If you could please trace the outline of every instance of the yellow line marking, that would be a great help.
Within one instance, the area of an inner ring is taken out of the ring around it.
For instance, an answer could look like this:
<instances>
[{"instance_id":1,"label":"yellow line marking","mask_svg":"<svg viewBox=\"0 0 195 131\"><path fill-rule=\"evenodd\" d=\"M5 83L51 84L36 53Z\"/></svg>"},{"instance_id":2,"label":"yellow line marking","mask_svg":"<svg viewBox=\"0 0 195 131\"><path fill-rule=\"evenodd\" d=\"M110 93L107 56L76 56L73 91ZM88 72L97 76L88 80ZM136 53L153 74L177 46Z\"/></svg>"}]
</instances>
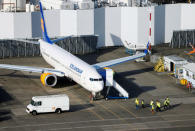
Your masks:
<instances>
[{"instance_id":1,"label":"yellow line marking","mask_svg":"<svg viewBox=\"0 0 195 131\"><path fill-rule=\"evenodd\" d=\"M91 109L88 110L90 111L101 120L103 120L105 119L96 112Z\"/></svg>"},{"instance_id":2,"label":"yellow line marking","mask_svg":"<svg viewBox=\"0 0 195 131\"><path fill-rule=\"evenodd\" d=\"M112 111L101 104L100 103L96 103L99 105L112 114L119 119L123 119L121 117ZM87 97L88 95L86 92L82 91Z\"/></svg>"},{"instance_id":3,"label":"yellow line marking","mask_svg":"<svg viewBox=\"0 0 195 131\"><path fill-rule=\"evenodd\" d=\"M101 120L104 120L104 118L98 114L98 113L91 109L88 109L89 111ZM85 92L83 93L87 96L88 96ZM81 87L79 90L82 89ZM81 100L80 101L81 103Z\"/></svg>"},{"instance_id":4,"label":"yellow line marking","mask_svg":"<svg viewBox=\"0 0 195 131\"><path fill-rule=\"evenodd\" d=\"M121 117L112 111L101 104L100 103L96 103L98 104L106 110L112 114L119 119L123 119Z\"/></svg>"},{"instance_id":5,"label":"yellow line marking","mask_svg":"<svg viewBox=\"0 0 195 131\"><path fill-rule=\"evenodd\" d=\"M137 117L134 113L130 111L126 108L120 104L118 104L119 106L130 114L134 116L136 119Z\"/></svg>"},{"instance_id":6,"label":"yellow line marking","mask_svg":"<svg viewBox=\"0 0 195 131\"><path fill-rule=\"evenodd\" d=\"M101 104L100 103L96 103L99 105L104 108L104 109L112 114L119 119L123 119L121 117L112 111ZM84 92L84 93L87 97L89 95L85 92L83 91L81 92Z\"/></svg>"}]
</instances>

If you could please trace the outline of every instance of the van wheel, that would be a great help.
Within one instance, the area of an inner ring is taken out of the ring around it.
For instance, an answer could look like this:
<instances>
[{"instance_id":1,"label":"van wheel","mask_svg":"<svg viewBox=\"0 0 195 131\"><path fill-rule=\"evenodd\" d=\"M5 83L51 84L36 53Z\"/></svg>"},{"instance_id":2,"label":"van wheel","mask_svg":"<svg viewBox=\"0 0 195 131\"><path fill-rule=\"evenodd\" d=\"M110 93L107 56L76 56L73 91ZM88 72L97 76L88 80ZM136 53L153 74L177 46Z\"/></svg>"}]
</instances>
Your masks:
<instances>
[{"instance_id":1,"label":"van wheel","mask_svg":"<svg viewBox=\"0 0 195 131\"><path fill-rule=\"evenodd\" d=\"M56 113L59 114L62 112L61 109L56 109Z\"/></svg>"},{"instance_id":2,"label":"van wheel","mask_svg":"<svg viewBox=\"0 0 195 131\"><path fill-rule=\"evenodd\" d=\"M38 114L37 113L36 111L32 111L32 115L34 116Z\"/></svg>"}]
</instances>

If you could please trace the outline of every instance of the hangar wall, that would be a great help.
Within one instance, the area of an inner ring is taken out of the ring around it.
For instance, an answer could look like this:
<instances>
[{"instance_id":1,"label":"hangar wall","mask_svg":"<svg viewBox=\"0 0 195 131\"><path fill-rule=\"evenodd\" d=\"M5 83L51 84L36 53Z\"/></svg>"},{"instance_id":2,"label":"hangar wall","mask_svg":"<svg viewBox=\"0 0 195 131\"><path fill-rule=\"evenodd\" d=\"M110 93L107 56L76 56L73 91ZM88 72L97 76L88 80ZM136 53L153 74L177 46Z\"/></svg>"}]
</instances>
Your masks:
<instances>
[{"instance_id":1,"label":"hangar wall","mask_svg":"<svg viewBox=\"0 0 195 131\"><path fill-rule=\"evenodd\" d=\"M93 35L94 33L94 10L80 10L76 11L77 13L77 35ZM72 23L71 21L70 25Z\"/></svg>"},{"instance_id":2,"label":"hangar wall","mask_svg":"<svg viewBox=\"0 0 195 131\"><path fill-rule=\"evenodd\" d=\"M60 23L60 36L69 36L74 34L75 36L77 33L77 12L74 10L61 10L60 13L60 21L59 19Z\"/></svg>"},{"instance_id":3,"label":"hangar wall","mask_svg":"<svg viewBox=\"0 0 195 131\"><path fill-rule=\"evenodd\" d=\"M0 38L14 38L14 14L12 13L5 13L1 12L0 15L0 19L1 17L0 22Z\"/></svg>"},{"instance_id":4,"label":"hangar wall","mask_svg":"<svg viewBox=\"0 0 195 131\"><path fill-rule=\"evenodd\" d=\"M106 45L105 38L105 25L106 27L105 22L105 8L99 8L95 10L94 11L94 33L98 35L99 36L98 39L98 47L102 47Z\"/></svg>"},{"instance_id":5,"label":"hangar wall","mask_svg":"<svg viewBox=\"0 0 195 131\"><path fill-rule=\"evenodd\" d=\"M17 13L13 15L14 23L14 31L13 29L14 34L14 38L28 38L32 37L32 29L30 25L32 25L31 18L31 13Z\"/></svg>"},{"instance_id":6,"label":"hangar wall","mask_svg":"<svg viewBox=\"0 0 195 131\"><path fill-rule=\"evenodd\" d=\"M118 8L116 7L111 8L107 7L106 9L105 7L105 45L108 46L115 46L120 45L122 44L121 35L121 9L119 6Z\"/></svg>"},{"instance_id":7,"label":"hangar wall","mask_svg":"<svg viewBox=\"0 0 195 131\"><path fill-rule=\"evenodd\" d=\"M111 46L122 45L125 40L131 43L140 44L145 44L148 42L149 26L149 7L107 7L105 8L100 8L93 10L46 10L45 12L46 22L48 33L51 37L56 37L74 35L94 35L94 34L99 36L98 43L98 47L107 46ZM195 4L169 4L171 5L166 5L151 7L152 13L152 44L166 43L171 41L171 38L174 30L195 29L195 14L194 16L195 8ZM0 39L11 38L30 38L39 37L42 35L40 25L40 12L22 13L5 13L1 12L0 15Z\"/></svg>"},{"instance_id":8,"label":"hangar wall","mask_svg":"<svg viewBox=\"0 0 195 131\"><path fill-rule=\"evenodd\" d=\"M49 36L52 37L60 36L60 27L61 29L60 24L60 10L51 10L53 11L49 10L46 10L44 13L46 23L47 31ZM37 18L38 21L40 18ZM39 13L38 11L37 13Z\"/></svg>"},{"instance_id":9,"label":"hangar wall","mask_svg":"<svg viewBox=\"0 0 195 131\"><path fill-rule=\"evenodd\" d=\"M166 5L165 8L165 16L164 20L162 19L164 22L165 20L165 30L164 34L165 32L164 36L165 34L164 38L165 36L164 42L167 43L171 41L171 38L174 30L181 30L181 5L179 4L169 4L171 5Z\"/></svg>"},{"instance_id":10,"label":"hangar wall","mask_svg":"<svg viewBox=\"0 0 195 131\"><path fill-rule=\"evenodd\" d=\"M138 29L137 31L138 23L138 11L137 13L138 8L134 7L130 8L122 8L121 15L121 39L123 39L123 43L125 41L133 43L138 43Z\"/></svg>"},{"instance_id":11,"label":"hangar wall","mask_svg":"<svg viewBox=\"0 0 195 131\"><path fill-rule=\"evenodd\" d=\"M195 4L182 4L181 7L181 29L184 30L191 29L195 29Z\"/></svg>"}]
</instances>

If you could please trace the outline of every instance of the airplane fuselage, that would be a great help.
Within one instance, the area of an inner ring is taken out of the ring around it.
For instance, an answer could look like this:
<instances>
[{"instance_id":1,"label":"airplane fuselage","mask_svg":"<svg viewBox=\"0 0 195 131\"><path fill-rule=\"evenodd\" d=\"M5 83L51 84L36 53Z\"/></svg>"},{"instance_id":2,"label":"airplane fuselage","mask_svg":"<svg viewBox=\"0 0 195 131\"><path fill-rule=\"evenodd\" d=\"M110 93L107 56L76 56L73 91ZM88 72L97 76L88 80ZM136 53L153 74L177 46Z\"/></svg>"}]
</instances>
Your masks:
<instances>
[{"instance_id":1,"label":"airplane fuselage","mask_svg":"<svg viewBox=\"0 0 195 131\"><path fill-rule=\"evenodd\" d=\"M56 69L61 71L64 72L66 77L68 77L73 80L80 85L89 91L93 93L95 93L99 92L103 89L104 85L104 83L102 77L96 70L96 69L82 60L63 49L55 44L50 44L42 40L39 40L40 44L40 50L42 55L46 62Z\"/></svg>"}]
</instances>

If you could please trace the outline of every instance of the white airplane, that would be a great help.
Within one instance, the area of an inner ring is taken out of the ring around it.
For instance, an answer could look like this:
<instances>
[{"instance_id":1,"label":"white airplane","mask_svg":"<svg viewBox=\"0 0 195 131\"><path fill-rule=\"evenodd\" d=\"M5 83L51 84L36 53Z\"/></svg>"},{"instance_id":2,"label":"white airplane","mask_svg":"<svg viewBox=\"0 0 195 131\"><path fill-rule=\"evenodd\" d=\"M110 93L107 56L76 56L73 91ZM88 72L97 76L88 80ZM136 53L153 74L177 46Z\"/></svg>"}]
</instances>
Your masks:
<instances>
[{"instance_id":1,"label":"white airplane","mask_svg":"<svg viewBox=\"0 0 195 131\"><path fill-rule=\"evenodd\" d=\"M53 43L59 40L56 40L53 41L48 37L44 18L41 1L40 3L39 1L41 16L41 25L43 36L43 41L41 38L39 41L40 47L40 51L42 56L48 64L50 64L55 69L49 68L34 67L28 66L9 65L7 64L0 64L0 68L15 70L31 72L42 73L40 78L43 85L46 86L55 86L57 82L57 76L60 77L67 77L73 80L87 90L91 92L94 97L95 97L96 93L97 93L103 90L104 86L103 76L98 72L98 69L103 69L104 67L108 67L125 62L143 57L149 52L146 48L145 52L131 56L121 58L104 62L99 63L92 65L90 65L67 51Z\"/></svg>"},{"instance_id":2,"label":"white airplane","mask_svg":"<svg viewBox=\"0 0 195 131\"><path fill-rule=\"evenodd\" d=\"M124 41L123 44L125 48L136 51L144 51L146 49L146 45L141 44L143 45L131 43L129 43L126 41ZM149 48L151 48L150 46Z\"/></svg>"}]
</instances>

